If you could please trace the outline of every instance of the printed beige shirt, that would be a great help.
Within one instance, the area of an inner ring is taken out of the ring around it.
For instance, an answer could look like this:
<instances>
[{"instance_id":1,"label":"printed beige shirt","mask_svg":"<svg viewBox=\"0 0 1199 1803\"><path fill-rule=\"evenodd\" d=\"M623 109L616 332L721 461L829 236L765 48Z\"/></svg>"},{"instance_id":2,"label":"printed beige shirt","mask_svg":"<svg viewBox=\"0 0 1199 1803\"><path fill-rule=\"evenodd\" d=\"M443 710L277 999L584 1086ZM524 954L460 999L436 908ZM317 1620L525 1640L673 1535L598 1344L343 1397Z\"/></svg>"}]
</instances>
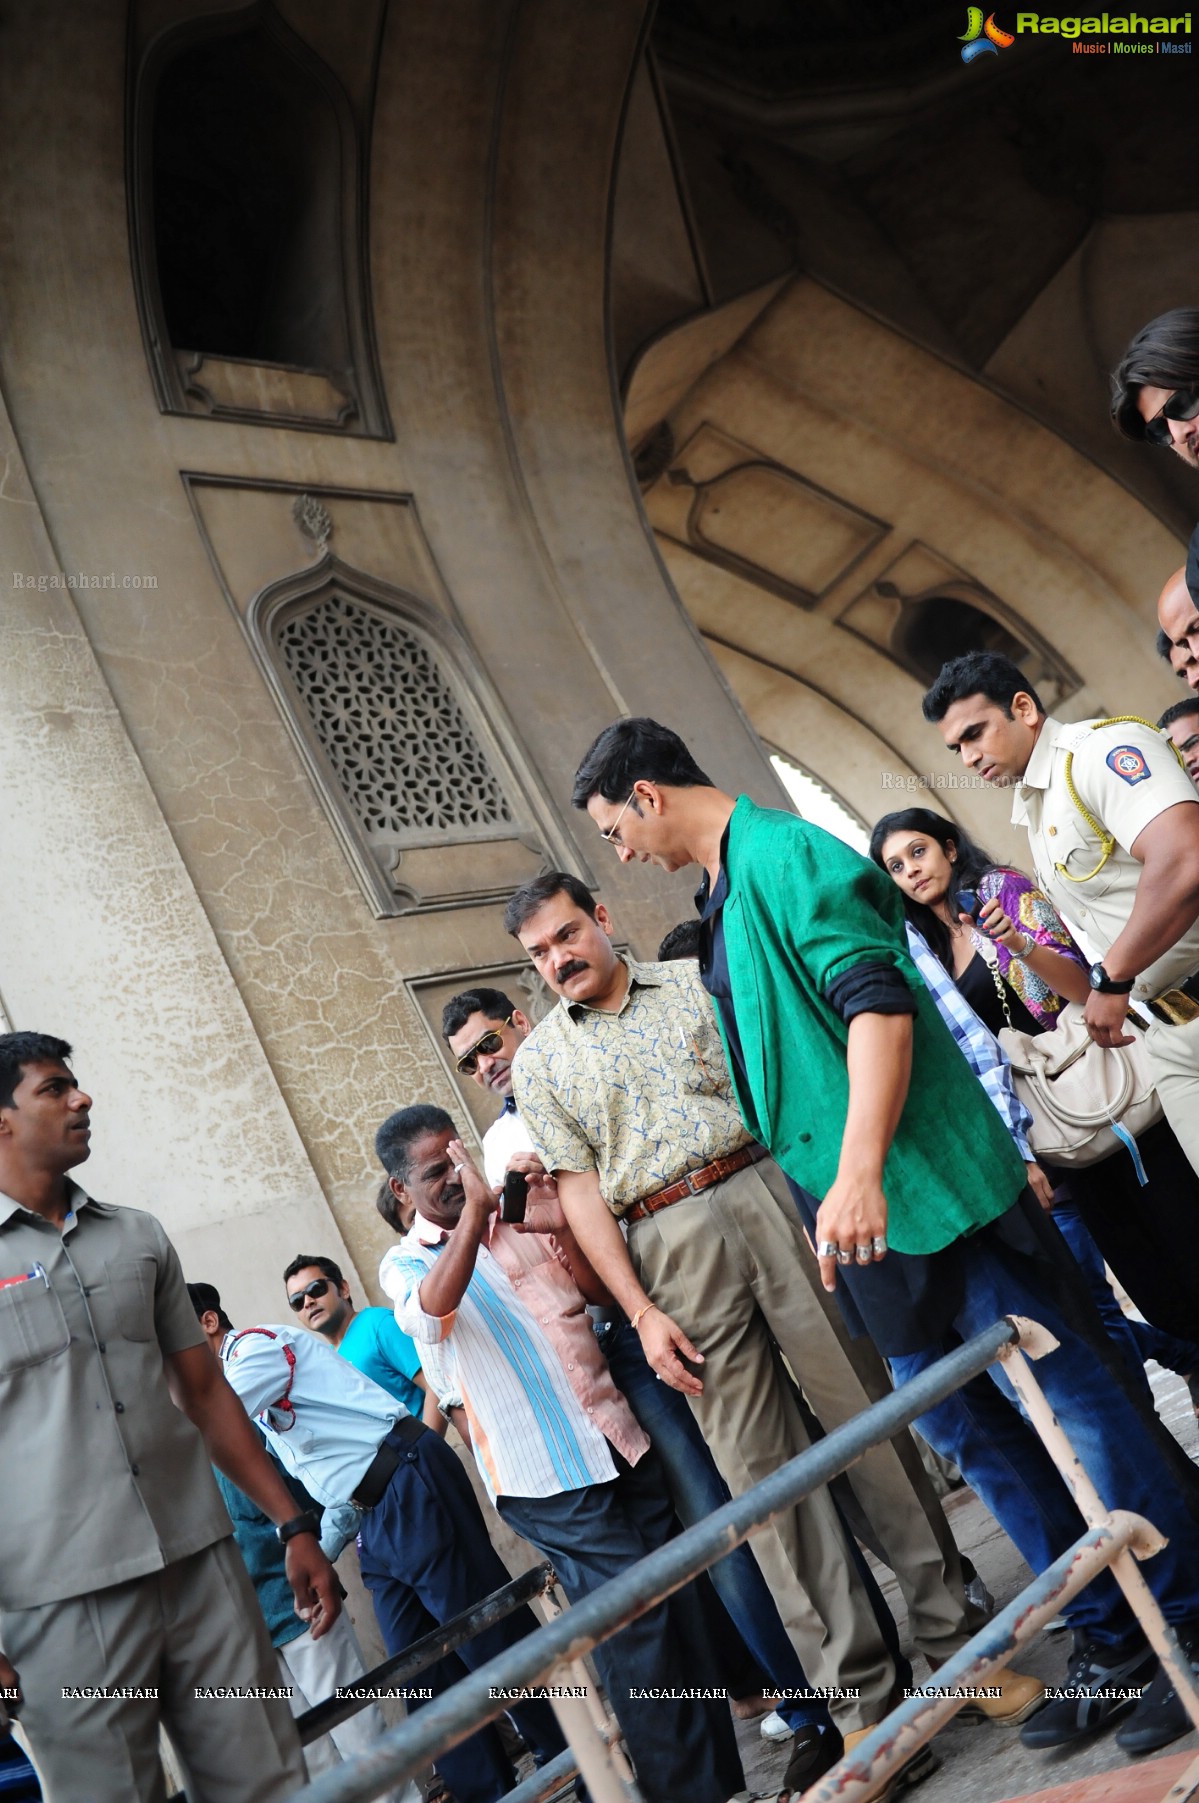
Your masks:
<instances>
[{"instance_id":1,"label":"printed beige shirt","mask_svg":"<svg viewBox=\"0 0 1199 1803\"><path fill-rule=\"evenodd\" d=\"M563 999L519 1047L513 1062L513 1086L519 1112L539 1156L550 1171L597 1172L608 1207L619 1217L635 1202L751 1141L737 1108L712 1003L693 960L646 964L628 959L630 986L619 1010L601 1010Z\"/></svg>"}]
</instances>

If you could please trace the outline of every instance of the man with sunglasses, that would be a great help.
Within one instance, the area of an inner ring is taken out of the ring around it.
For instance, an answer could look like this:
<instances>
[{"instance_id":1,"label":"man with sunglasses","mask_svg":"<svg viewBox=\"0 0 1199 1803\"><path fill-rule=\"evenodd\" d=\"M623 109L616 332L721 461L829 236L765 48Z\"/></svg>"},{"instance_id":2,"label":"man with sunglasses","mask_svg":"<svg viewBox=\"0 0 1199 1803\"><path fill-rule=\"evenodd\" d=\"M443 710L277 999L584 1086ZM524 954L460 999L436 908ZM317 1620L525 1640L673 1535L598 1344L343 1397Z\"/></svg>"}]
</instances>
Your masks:
<instances>
[{"instance_id":1,"label":"man with sunglasses","mask_svg":"<svg viewBox=\"0 0 1199 1803\"><path fill-rule=\"evenodd\" d=\"M532 1022L501 990L483 986L452 996L443 1009L442 1031L460 1076L474 1081L501 1101L501 1112L482 1137L484 1172L489 1186L500 1186L512 1156L530 1151L528 1135L520 1121L512 1091L512 1061L518 1047L532 1029Z\"/></svg>"},{"instance_id":2,"label":"man with sunglasses","mask_svg":"<svg viewBox=\"0 0 1199 1803\"><path fill-rule=\"evenodd\" d=\"M436 1407L426 1412L428 1389L415 1343L399 1328L390 1309L375 1307L356 1310L348 1284L336 1262L322 1255L297 1254L283 1274L289 1306L305 1327L329 1343L348 1362L404 1405L409 1413L443 1436L446 1430L446 1419Z\"/></svg>"},{"instance_id":3,"label":"man with sunglasses","mask_svg":"<svg viewBox=\"0 0 1199 1803\"><path fill-rule=\"evenodd\" d=\"M1199 308L1176 308L1153 319L1132 339L1111 378L1111 414L1118 431L1128 439L1170 449L1193 468L1199 469Z\"/></svg>"}]
</instances>

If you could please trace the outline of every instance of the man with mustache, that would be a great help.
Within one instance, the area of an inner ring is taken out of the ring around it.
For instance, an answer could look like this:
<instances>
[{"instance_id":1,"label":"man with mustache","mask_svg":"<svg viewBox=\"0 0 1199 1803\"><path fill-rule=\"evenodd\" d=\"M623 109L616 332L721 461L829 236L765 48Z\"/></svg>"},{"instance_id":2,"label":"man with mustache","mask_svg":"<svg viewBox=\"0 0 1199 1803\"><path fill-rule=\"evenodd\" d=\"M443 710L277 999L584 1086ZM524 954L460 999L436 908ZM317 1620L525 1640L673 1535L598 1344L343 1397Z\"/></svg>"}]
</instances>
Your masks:
<instances>
[{"instance_id":1,"label":"man with mustache","mask_svg":"<svg viewBox=\"0 0 1199 1803\"><path fill-rule=\"evenodd\" d=\"M700 864L701 975L715 1005L745 1127L776 1153L796 1210L812 1234L825 1285L839 1292L848 1317L871 1334L901 1384L1007 1313L1045 1324L1059 1344L1036 1364L1039 1383L1108 1506L1141 1511L1170 1538L1144 1566L1145 1579L1187 1647L1199 1655L1199 1534L1148 1426L1108 1377L1057 1291L1057 1267L1045 1253L1040 1210L1011 1137L960 1052L908 957L899 889L869 861L799 816L720 791L671 728L645 717L617 720L600 734L577 769L572 799L624 862L651 861L669 872ZM958 1467L1037 1570L1043 1570L1079 1536L1083 1521L1041 1443L995 1388L1007 1380L993 1372L917 1418L916 1428ZM1092 1733L1143 1696L1116 1738L1127 1751L1146 1752L1186 1733L1190 1718L1107 1573L1067 1606L1072 1625L1082 1632L1066 1689L1020 1730L1025 1744L1052 1747Z\"/></svg>"},{"instance_id":2,"label":"man with mustache","mask_svg":"<svg viewBox=\"0 0 1199 1803\"><path fill-rule=\"evenodd\" d=\"M546 1185L531 1177L528 1211L520 1228L496 1219L497 1197L475 1169L448 1114L419 1104L390 1115L376 1133L376 1150L397 1197L416 1208L413 1229L381 1262L379 1283L396 1304L396 1319L422 1349L426 1374L441 1397L461 1397L480 1474L502 1518L552 1562L563 1589L573 1603L666 1542L674 1531L673 1514L656 1456L606 1367L584 1305L610 1301ZM592 1651L648 1803L726 1803L744 1783L736 1743L693 1585L688 1585L642 1615Z\"/></svg>"},{"instance_id":3,"label":"man with mustache","mask_svg":"<svg viewBox=\"0 0 1199 1803\"><path fill-rule=\"evenodd\" d=\"M511 898L504 920L561 1002L522 1045L512 1068L517 1103L541 1159L557 1178L563 1209L600 1274L638 1330L653 1369L687 1396L726 1482L737 1495L811 1442L778 1356L781 1348L820 1424L832 1429L890 1387L870 1349L853 1352L815 1293L803 1237L780 1172L746 1128L737 1107L715 1015L696 966L688 962L642 963L616 955L607 909L567 872L537 877ZM754 1537L751 1544L804 1668L816 1684L829 1688L836 1727L851 1745L886 1713L906 1678L882 1642L833 1501L823 1487ZM936 1664L951 1656L972 1632L957 1551L908 1435L869 1453L848 1476L905 1592L914 1643ZM1037 1681L1006 1671L987 1715L1020 1722L1041 1703ZM933 1768L924 1749L902 1781L909 1784Z\"/></svg>"}]
</instances>

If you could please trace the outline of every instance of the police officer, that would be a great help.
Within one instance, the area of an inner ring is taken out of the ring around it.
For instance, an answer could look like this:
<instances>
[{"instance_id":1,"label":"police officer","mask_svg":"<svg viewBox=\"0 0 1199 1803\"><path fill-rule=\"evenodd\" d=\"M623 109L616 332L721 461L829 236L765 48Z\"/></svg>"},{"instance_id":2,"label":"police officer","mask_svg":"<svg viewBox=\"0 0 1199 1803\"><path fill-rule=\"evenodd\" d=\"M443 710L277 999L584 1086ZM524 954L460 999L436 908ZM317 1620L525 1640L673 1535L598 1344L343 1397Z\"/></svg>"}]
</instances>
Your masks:
<instances>
[{"instance_id":1,"label":"police officer","mask_svg":"<svg viewBox=\"0 0 1199 1803\"><path fill-rule=\"evenodd\" d=\"M1077 926L1099 960L1091 968L1086 1018L1093 1040L1106 1047L1132 1043L1125 1019L1133 998L1153 1016L1144 1038L1163 1110L1192 1165L1199 1171L1199 796L1169 743L1150 725L1129 718L1064 724L1048 716L1018 666L999 654L987 652L958 657L945 665L922 703L926 719L938 723L946 745L987 783L1015 789L1012 822L1026 827L1038 882L1060 913Z\"/></svg>"}]
</instances>

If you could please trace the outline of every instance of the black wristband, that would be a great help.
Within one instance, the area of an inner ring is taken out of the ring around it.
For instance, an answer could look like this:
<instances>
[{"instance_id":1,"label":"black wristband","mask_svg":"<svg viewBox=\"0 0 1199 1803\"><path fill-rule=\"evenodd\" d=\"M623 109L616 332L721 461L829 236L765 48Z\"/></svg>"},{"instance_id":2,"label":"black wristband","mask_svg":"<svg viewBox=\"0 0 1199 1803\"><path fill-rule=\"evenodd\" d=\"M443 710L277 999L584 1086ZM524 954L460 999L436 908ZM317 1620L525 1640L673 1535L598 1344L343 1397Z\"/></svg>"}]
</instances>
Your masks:
<instances>
[{"instance_id":1,"label":"black wristband","mask_svg":"<svg viewBox=\"0 0 1199 1803\"><path fill-rule=\"evenodd\" d=\"M1134 980L1116 980L1110 977L1102 963L1096 962L1090 969L1090 987L1099 993L1125 995L1130 994L1134 985Z\"/></svg>"},{"instance_id":2,"label":"black wristband","mask_svg":"<svg viewBox=\"0 0 1199 1803\"><path fill-rule=\"evenodd\" d=\"M280 1544L286 1546L294 1536L305 1533L311 1533L319 1539L320 1533L320 1525L317 1517L310 1512L304 1512L277 1526L275 1531Z\"/></svg>"}]
</instances>

